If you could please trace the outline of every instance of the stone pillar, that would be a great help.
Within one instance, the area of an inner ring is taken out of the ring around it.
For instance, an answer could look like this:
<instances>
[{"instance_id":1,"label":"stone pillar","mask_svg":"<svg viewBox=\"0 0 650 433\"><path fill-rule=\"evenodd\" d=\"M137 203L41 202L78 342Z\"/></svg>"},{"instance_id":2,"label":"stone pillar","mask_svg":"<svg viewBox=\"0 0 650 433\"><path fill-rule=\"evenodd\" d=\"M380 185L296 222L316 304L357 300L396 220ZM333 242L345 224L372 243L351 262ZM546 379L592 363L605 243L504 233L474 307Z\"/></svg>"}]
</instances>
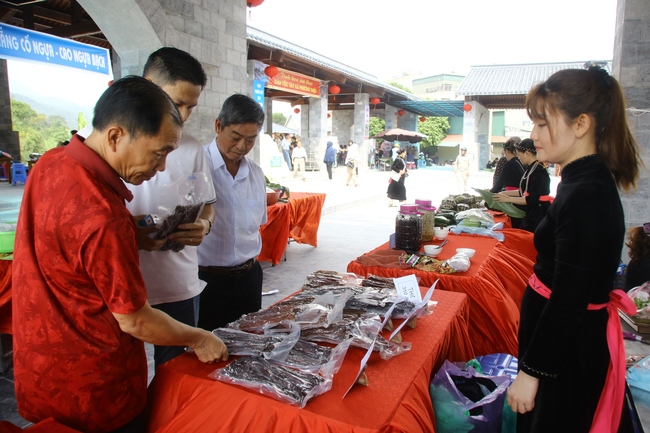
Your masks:
<instances>
[{"instance_id":1,"label":"stone pillar","mask_svg":"<svg viewBox=\"0 0 650 433\"><path fill-rule=\"evenodd\" d=\"M385 103L385 111L384 115L385 123L385 130L393 129L397 127L397 122L396 118L398 109Z\"/></svg>"},{"instance_id":2,"label":"stone pillar","mask_svg":"<svg viewBox=\"0 0 650 433\"><path fill-rule=\"evenodd\" d=\"M354 118L354 127L352 140L360 145L368 138L369 132L369 120L370 116L369 99L369 95L365 93L355 93Z\"/></svg>"},{"instance_id":3,"label":"stone pillar","mask_svg":"<svg viewBox=\"0 0 650 433\"><path fill-rule=\"evenodd\" d=\"M13 130L11 108L10 92L8 79L7 66L7 61L4 59L0 59L0 150L8 153L13 157L15 161L22 161L20 152L19 133Z\"/></svg>"},{"instance_id":4,"label":"stone pillar","mask_svg":"<svg viewBox=\"0 0 650 433\"><path fill-rule=\"evenodd\" d=\"M629 127L639 147L641 155L646 166L650 168L650 79L650 58L647 54L647 50L650 45L650 32L647 31L650 24L650 11L647 0L618 0L616 23L613 66L613 74L620 82L627 101ZM641 170L637 189L629 194L624 194L621 190L621 197L626 217L626 224L627 228L638 226L648 221L650 213L650 177L647 170ZM624 248L622 259L628 262L627 248Z\"/></svg>"},{"instance_id":5,"label":"stone pillar","mask_svg":"<svg viewBox=\"0 0 650 433\"><path fill-rule=\"evenodd\" d=\"M310 102L308 108L308 140L303 139L303 144L308 156L308 166L313 169L320 169L324 153L327 133L328 90L326 84L322 84L320 91L320 98L310 98ZM304 135L305 128L301 126L301 131Z\"/></svg>"},{"instance_id":6,"label":"stone pillar","mask_svg":"<svg viewBox=\"0 0 650 433\"><path fill-rule=\"evenodd\" d=\"M273 115L272 102L272 98L264 97L264 101L265 123L262 131L267 134L272 136L273 132Z\"/></svg>"},{"instance_id":7,"label":"stone pillar","mask_svg":"<svg viewBox=\"0 0 650 433\"><path fill-rule=\"evenodd\" d=\"M332 136L336 137L340 145L341 144L347 144L350 139L354 140L354 134L350 131L354 131L355 123L355 110L332 110Z\"/></svg>"},{"instance_id":8,"label":"stone pillar","mask_svg":"<svg viewBox=\"0 0 650 433\"><path fill-rule=\"evenodd\" d=\"M472 172L477 172L479 168L485 166L489 157L490 148L489 131L489 112L487 108L475 101L467 102L472 106L472 110L464 112L463 139L460 148L466 147L468 156L473 157L472 168Z\"/></svg>"},{"instance_id":9,"label":"stone pillar","mask_svg":"<svg viewBox=\"0 0 650 433\"><path fill-rule=\"evenodd\" d=\"M418 117L413 113L408 111L402 116L398 116L398 122L397 127L401 129L412 131L417 131L417 127Z\"/></svg>"}]
</instances>

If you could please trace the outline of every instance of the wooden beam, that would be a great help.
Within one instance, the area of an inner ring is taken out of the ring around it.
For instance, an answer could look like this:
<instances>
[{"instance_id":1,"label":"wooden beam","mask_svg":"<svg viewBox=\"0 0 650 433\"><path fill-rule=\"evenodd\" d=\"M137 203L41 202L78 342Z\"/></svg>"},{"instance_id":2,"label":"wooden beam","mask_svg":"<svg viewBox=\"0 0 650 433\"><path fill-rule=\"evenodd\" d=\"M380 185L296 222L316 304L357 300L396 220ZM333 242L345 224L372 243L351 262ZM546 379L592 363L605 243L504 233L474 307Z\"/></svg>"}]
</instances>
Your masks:
<instances>
[{"instance_id":1,"label":"wooden beam","mask_svg":"<svg viewBox=\"0 0 650 433\"><path fill-rule=\"evenodd\" d=\"M0 6L0 21L5 23L9 21L18 11L17 9L9 8L4 6Z\"/></svg>"},{"instance_id":2,"label":"wooden beam","mask_svg":"<svg viewBox=\"0 0 650 433\"><path fill-rule=\"evenodd\" d=\"M63 24L71 24L71 18L70 14L57 11L49 8L38 6L33 6L34 15L48 20L57 22Z\"/></svg>"},{"instance_id":3,"label":"wooden beam","mask_svg":"<svg viewBox=\"0 0 650 433\"><path fill-rule=\"evenodd\" d=\"M28 6L23 9L23 18L24 28L32 30L34 30L34 21L33 6Z\"/></svg>"},{"instance_id":4,"label":"wooden beam","mask_svg":"<svg viewBox=\"0 0 650 433\"><path fill-rule=\"evenodd\" d=\"M76 0L70 0L71 14L71 24L80 23L82 22L82 16L83 10Z\"/></svg>"},{"instance_id":5,"label":"wooden beam","mask_svg":"<svg viewBox=\"0 0 650 433\"><path fill-rule=\"evenodd\" d=\"M68 38L76 37L81 36L86 36L101 33L101 31L97 25L93 22L89 21L85 21L81 23L58 27L52 28L42 32L61 37Z\"/></svg>"}]
</instances>

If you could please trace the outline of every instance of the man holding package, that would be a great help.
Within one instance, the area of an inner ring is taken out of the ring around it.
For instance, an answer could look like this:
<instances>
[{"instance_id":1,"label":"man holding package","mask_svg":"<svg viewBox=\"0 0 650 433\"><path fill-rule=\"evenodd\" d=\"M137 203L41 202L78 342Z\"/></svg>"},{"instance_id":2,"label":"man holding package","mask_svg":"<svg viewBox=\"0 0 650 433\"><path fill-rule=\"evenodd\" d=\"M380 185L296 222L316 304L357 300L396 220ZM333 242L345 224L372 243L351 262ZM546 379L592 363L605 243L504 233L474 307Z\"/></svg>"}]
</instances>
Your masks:
<instances>
[{"instance_id":1,"label":"man holding package","mask_svg":"<svg viewBox=\"0 0 650 433\"><path fill-rule=\"evenodd\" d=\"M138 185L164 170L167 154L178 147L183 121L173 102L160 87L143 78L127 77L117 81L105 91L95 107L92 134L84 141L75 134L68 146L48 151L34 168L24 194L17 230L13 266L14 375L19 414L34 423L51 416L61 423L81 431L106 432L120 428L120 432L144 431L143 411L146 403L147 365L143 341L161 345L190 346L202 362L224 361L228 356L225 345L211 333L185 325L150 307L139 267L135 220L124 204L133 197L122 181Z\"/></svg>"}]
</instances>

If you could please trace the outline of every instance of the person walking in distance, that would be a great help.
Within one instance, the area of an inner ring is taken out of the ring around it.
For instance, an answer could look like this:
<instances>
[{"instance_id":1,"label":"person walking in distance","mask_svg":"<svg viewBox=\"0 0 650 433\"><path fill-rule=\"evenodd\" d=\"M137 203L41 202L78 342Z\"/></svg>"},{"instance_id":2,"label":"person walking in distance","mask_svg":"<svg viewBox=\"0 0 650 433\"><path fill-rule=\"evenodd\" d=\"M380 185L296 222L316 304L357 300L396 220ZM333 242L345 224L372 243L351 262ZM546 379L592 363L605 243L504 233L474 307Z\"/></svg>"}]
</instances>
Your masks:
<instances>
[{"instance_id":1,"label":"person walking in distance","mask_svg":"<svg viewBox=\"0 0 650 433\"><path fill-rule=\"evenodd\" d=\"M470 172L470 159L467 155L467 148L463 146L460 150L460 153L457 157L454 163L454 172L456 176L457 180L459 193L467 193L467 188L468 180Z\"/></svg>"}]
</instances>

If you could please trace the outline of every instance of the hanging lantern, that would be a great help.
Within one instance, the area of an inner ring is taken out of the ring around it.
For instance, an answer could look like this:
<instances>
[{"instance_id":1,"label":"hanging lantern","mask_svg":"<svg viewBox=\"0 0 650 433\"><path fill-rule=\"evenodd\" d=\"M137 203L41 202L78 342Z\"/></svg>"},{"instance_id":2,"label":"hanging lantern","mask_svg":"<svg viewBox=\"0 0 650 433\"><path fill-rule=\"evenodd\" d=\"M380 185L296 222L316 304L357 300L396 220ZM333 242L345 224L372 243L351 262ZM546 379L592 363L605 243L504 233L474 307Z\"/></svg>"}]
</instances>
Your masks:
<instances>
[{"instance_id":1,"label":"hanging lantern","mask_svg":"<svg viewBox=\"0 0 650 433\"><path fill-rule=\"evenodd\" d=\"M327 113L327 118L330 118L331 117L331 113Z\"/></svg>"},{"instance_id":2,"label":"hanging lantern","mask_svg":"<svg viewBox=\"0 0 650 433\"><path fill-rule=\"evenodd\" d=\"M381 101L378 97L374 97L370 99L370 101L374 106L375 104L375 106L381 102Z\"/></svg>"},{"instance_id":3,"label":"hanging lantern","mask_svg":"<svg viewBox=\"0 0 650 433\"><path fill-rule=\"evenodd\" d=\"M334 95L335 95L339 94L341 89L340 88L338 85L334 84L333 85L329 87L329 92Z\"/></svg>"},{"instance_id":4,"label":"hanging lantern","mask_svg":"<svg viewBox=\"0 0 650 433\"><path fill-rule=\"evenodd\" d=\"M300 110L299 108L295 108L294 111L294 113L298 114L299 112L300 114Z\"/></svg>"},{"instance_id":5,"label":"hanging lantern","mask_svg":"<svg viewBox=\"0 0 650 433\"><path fill-rule=\"evenodd\" d=\"M463 108L465 112L468 112L472 110L472 105L468 103L464 104Z\"/></svg>"},{"instance_id":6,"label":"hanging lantern","mask_svg":"<svg viewBox=\"0 0 650 433\"><path fill-rule=\"evenodd\" d=\"M258 6L262 4L264 0L247 0L246 3L248 7L254 7Z\"/></svg>"},{"instance_id":7,"label":"hanging lantern","mask_svg":"<svg viewBox=\"0 0 650 433\"><path fill-rule=\"evenodd\" d=\"M114 80L111 80L107 82L108 87L110 87L114 82Z\"/></svg>"},{"instance_id":8,"label":"hanging lantern","mask_svg":"<svg viewBox=\"0 0 650 433\"><path fill-rule=\"evenodd\" d=\"M276 77L279 72L278 68L276 66L270 65L265 68L264 73L270 78Z\"/></svg>"},{"instance_id":9,"label":"hanging lantern","mask_svg":"<svg viewBox=\"0 0 650 433\"><path fill-rule=\"evenodd\" d=\"M420 122L424 122L426 121L426 117L422 116L419 118Z\"/></svg>"},{"instance_id":10,"label":"hanging lantern","mask_svg":"<svg viewBox=\"0 0 650 433\"><path fill-rule=\"evenodd\" d=\"M397 112L399 116L403 116L405 114L405 110L401 109L399 110L397 111L399 112Z\"/></svg>"}]
</instances>

